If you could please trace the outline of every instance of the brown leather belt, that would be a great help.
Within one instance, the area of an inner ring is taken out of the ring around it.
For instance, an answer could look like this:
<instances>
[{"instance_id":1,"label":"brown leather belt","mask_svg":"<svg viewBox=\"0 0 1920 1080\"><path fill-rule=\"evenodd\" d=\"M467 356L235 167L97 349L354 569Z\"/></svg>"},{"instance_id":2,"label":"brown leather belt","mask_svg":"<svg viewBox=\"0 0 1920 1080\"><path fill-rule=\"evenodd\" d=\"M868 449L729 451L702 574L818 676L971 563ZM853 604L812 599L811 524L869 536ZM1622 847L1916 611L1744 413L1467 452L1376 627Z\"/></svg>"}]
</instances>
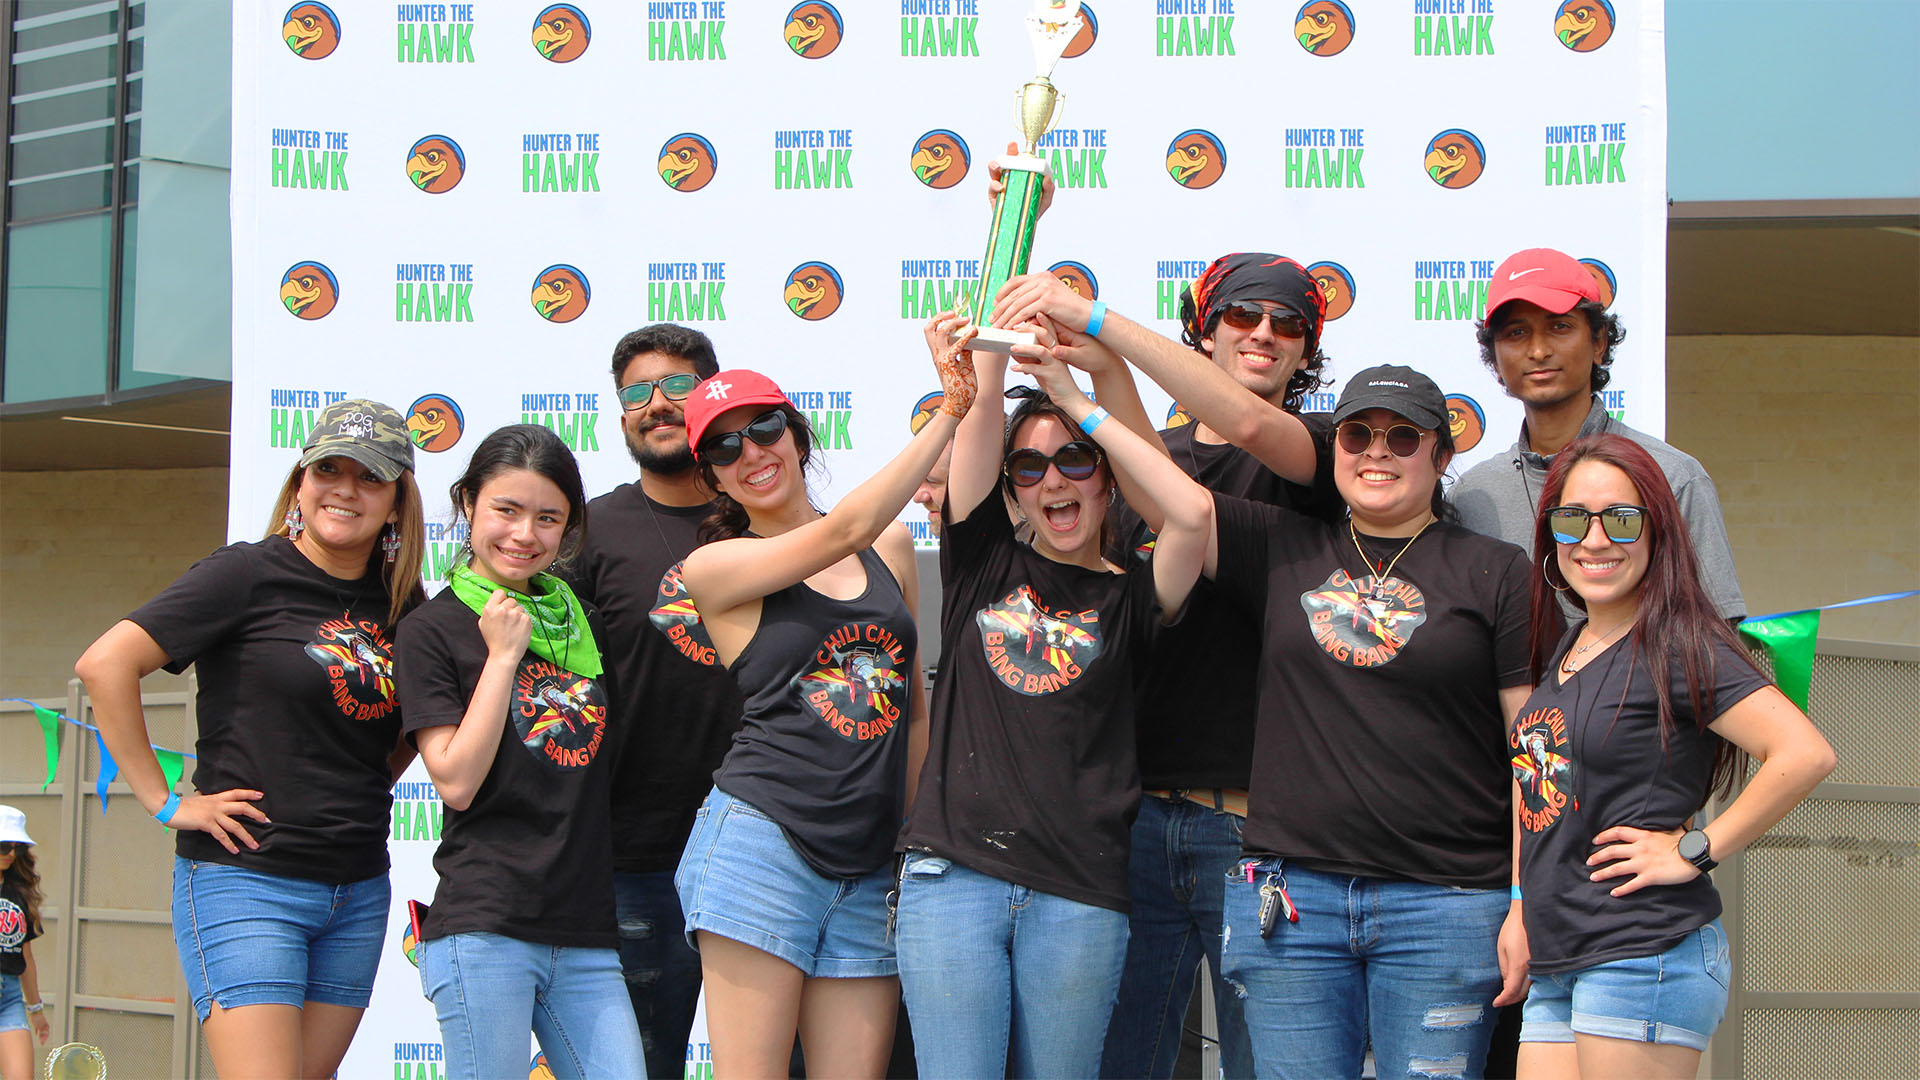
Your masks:
<instances>
[{"instance_id":1,"label":"brown leather belt","mask_svg":"<svg viewBox=\"0 0 1920 1080\"><path fill-rule=\"evenodd\" d=\"M1187 801L1213 810L1234 814L1243 818L1247 817L1248 792L1244 789L1194 788L1176 789L1145 789L1142 794L1171 801Z\"/></svg>"}]
</instances>

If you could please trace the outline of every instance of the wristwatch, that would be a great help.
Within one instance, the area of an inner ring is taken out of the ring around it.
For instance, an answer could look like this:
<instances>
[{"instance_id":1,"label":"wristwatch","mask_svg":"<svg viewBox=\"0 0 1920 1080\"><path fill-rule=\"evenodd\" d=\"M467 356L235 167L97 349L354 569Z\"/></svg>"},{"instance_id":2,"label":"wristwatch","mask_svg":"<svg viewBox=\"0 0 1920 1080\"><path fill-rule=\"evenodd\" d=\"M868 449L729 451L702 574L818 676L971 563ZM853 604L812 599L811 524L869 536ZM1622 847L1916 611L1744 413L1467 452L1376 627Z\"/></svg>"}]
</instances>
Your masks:
<instances>
[{"instance_id":1,"label":"wristwatch","mask_svg":"<svg viewBox=\"0 0 1920 1080\"><path fill-rule=\"evenodd\" d=\"M1718 864L1710 852L1710 838L1702 829L1693 829L1684 833L1678 842L1677 851L1682 858L1696 867L1703 873L1713 870Z\"/></svg>"}]
</instances>

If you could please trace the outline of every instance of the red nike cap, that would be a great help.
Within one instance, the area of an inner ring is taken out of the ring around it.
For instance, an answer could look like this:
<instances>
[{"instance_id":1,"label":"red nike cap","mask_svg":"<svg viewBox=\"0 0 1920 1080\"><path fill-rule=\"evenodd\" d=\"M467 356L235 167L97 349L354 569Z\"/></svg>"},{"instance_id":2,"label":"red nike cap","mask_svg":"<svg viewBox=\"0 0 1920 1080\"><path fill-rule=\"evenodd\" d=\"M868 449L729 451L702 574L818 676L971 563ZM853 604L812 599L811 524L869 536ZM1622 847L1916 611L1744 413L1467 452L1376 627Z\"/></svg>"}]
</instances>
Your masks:
<instances>
[{"instance_id":1,"label":"red nike cap","mask_svg":"<svg viewBox=\"0 0 1920 1080\"><path fill-rule=\"evenodd\" d=\"M1540 248L1521 251L1509 257L1496 269L1489 287L1486 315L1488 320L1501 305L1514 300L1529 301L1554 314L1563 314L1571 310L1583 299L1601 303L1599 286L1586 266L1561 251Z\"/></svg>"}]
</instances>

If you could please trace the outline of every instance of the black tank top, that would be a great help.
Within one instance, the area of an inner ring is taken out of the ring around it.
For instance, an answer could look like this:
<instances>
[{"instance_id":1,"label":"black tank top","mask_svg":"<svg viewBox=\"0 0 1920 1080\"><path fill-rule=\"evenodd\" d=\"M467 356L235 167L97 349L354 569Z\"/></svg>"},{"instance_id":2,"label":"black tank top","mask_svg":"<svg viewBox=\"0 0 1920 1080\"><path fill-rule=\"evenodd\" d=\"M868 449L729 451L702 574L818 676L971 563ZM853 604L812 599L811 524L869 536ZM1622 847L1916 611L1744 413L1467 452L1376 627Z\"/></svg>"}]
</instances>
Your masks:
<instances>
[{"instance_id":1,"label":"black tank top","mask_svg":"<svg viewBox=\"0 0 1920 1080\"><path fill-rule=\"evenodd\" d=\"M867 588L857 599L840 602L799 583L765 597L757 632L730 669L747 701L742 726L714 779L719 789L760 809L781 826L794 847L815 871L829 877L856 877L883 867L890 859L904 810L909 692L917 661L917 630L897 581L879 554L869 549L858 553L867 578Z\"/></svg>"}]
</instances>

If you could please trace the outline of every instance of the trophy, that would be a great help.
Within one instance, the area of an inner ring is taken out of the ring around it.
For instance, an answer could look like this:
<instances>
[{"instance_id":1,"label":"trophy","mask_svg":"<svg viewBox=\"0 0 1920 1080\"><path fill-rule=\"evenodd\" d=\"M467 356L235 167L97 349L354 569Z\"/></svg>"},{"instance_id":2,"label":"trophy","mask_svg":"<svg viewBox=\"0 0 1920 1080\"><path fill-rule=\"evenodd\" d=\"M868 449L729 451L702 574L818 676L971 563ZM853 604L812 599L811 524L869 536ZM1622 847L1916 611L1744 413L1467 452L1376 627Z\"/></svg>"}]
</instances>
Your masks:
<instances>
[{"instance_id":1,"label":"trophy","mask_svg":"<svg viewBox=\"0 0 1920 1080\"><path fill-rule=\"evenodd\" d=\"M71 1042L55 1048L48 1055L44 1064L44 1075L52 1080L103 1080L107 1076L105 1055L96 1047L85 1043Z\"/></svg>"},{"instance_id":2,"label":"trophy","mask_svg":"<svg viewBox=\"0 0 1920 1080\"><path fill-rule=\"evenodd\" d=\"M1010 278L1027 272L1048 162L1037 155L1037 143L1056 121L1063 97L1047 78L1082 27L1077 0L1035 0L1026 21L1037 72L1016 94L1017 123L1024 141L1022 154L1001 160L1004 189L993 202L992 220L978 287L967 311L979 330L970 347L1006 354L1014 344L1031 344L1036 340L1032 333L990 327L995 296Z\"/></svg>"}]
</instances>

